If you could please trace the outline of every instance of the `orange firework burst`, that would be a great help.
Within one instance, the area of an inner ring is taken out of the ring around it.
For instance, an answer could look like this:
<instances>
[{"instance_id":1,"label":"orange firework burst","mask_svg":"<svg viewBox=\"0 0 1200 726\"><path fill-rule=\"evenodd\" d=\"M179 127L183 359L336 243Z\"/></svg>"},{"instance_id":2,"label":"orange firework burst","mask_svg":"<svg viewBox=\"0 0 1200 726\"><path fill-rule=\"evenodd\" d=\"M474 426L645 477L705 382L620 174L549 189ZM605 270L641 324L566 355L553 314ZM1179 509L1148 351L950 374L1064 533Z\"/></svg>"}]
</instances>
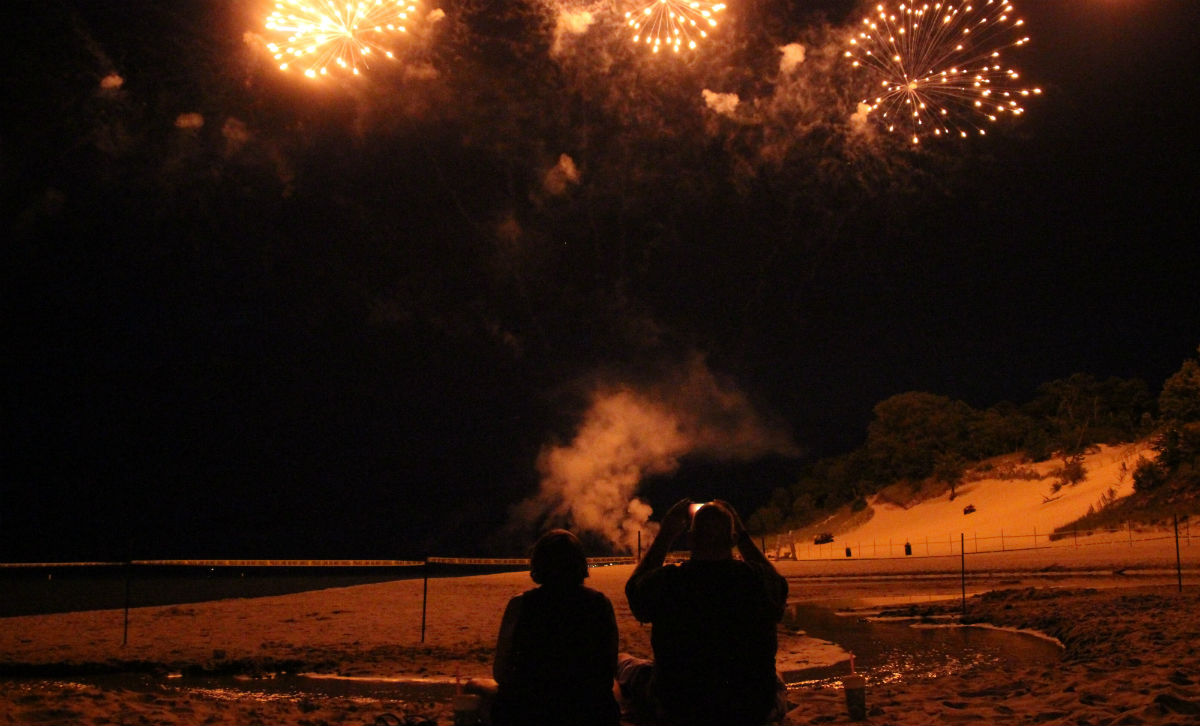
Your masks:
<instances>
[{"instance_id":1,"label":"orange firework burst","mask_svg":"<svg viewBox=\"0 0 1200 726\"><path fill-rule=\"evenodd\" d=\"M698 41L706 38L709 30L717 26L716 15L725 9L724 3L701 2L697 0L653 0L625 13L627 24L634 29L633 42L649 45L656 54L664 46L678 53L682 48L695 49Z\"/></svg>"},{"instance_id":2,"label":"orange firework burst","mask_svg":"<svg viewBox=\"0 0 1200 726\"><path fill-rule=\"evenodd\" d=\"M917 5L900 4L894 11L881 3L864 19L845 53L855 67L867 69L879 78L879 95L863 101L889 131L905 134L915 145L923 136L986 134L986 126L1006 115L1022 115L1024 98L1042 93L1040 89L1020 87L1020 73L1001 64L1001 51L1028 43L1030 38L1020 34L1024 24L1008 0L969 0L965 2L940 2Z\"/></svg>"},{"instance_id":3,"label":"orange firework burst","mask_svg":"<svg viewBox=\"0 0 1200 726\"><path fill-rule=\"evenodd\" d=\"M267 44L282 70L298 69L311 79L327 74L331 68L357 75L368 66L368 59L380 55L391 59L394 55L385 45L392 36L406 32L406 24L416 11L416 0L363 0L338 3L333 0L277 0L274 10L266 20L267 30L288 35L282 42Z\"/></svg>"}]
</instances>

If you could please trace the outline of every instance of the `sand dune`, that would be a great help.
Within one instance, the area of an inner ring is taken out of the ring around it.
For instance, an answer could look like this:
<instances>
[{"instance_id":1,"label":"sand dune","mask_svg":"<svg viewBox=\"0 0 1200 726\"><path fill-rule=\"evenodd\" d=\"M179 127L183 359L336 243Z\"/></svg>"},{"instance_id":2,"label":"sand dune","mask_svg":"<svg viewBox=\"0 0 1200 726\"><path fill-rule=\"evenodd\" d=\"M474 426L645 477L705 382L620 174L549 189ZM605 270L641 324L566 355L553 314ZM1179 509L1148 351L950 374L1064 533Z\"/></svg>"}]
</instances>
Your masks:
<instances>
[{"instance_id":1,"label":"sand dune","mask_svg":"<svg viewBox=\"0 0 1200 726\"><path fill-rule=\"evenodd\" d=\"M800 559L843 554L848 545L856 557L882 557L902 555L905 542L911 543L915 554L957 554L961 539L967 540L968 551L1008 550L1047 544L1050 532L1081 517L1110 491L1120 498L1133 493L1132 473L1140 456L1152 457L1153 453L1145 443L1102 447L1084 457L1085 481L1053 491L1055 469L1062 464L1056 460L1034 463L1018 462L1014 456L994 461L992 477L986 472L975 473L977 478L959 486L952 500L948 492L905 508L878 494L867 498L872 512L870 519L860 525L843 529L833 528L834 543L817 547L809 540L797 540L797 554ZM1001 478L996 475L1005 469L1036 478ZM972 514L963 513L968 504L974 507ZM776 546L774 540L768 540L768 547Z\"/></svg>"},{"instance_id":2,"label":"sand dune","mask_svg":"<svg viewBox=\"0 0 1200 726\"><path fill-rule=\"evenodd\" d=\"M79 676L95 669L270 671L280 668L358 676L445 678L487 676L502 606L509 597L531 585L523 572L430 581L426 642L420 643L421 581L402 581L266 598L135 609L131 616L129 645L121 647L122 615L119 610L6 618L0 631L0 664L10 676L0 680L0 723L371 723L380 712L422 714L451 722L447 701L383 695L370 698L303 693L266 695L249 686L231 690L178 687L168 680L148 689ZM1200 711L1200 691L1193 682L1200 665L1200 589L1190 584L1181 595L1170 582L1117 589L1014 588L969 600L970 617L1005 626L1037 629L1061 640L1067 648L1061 669L974 669L933 679L869 684L872 723L1182 723L1192 707ZM833 561L783 564L795 600L823 600L832 597L885 598L922 591L920 581L860 581L831 584L821 578L838 574ZM590 583L608 594L616 607L624 650L649 655L648 629L633 621L622 593L629 565L594 569ZM791 723L840 723L847 719L836 687L796 690ZM841 660L841 649L781 630L781 669ZM1199 543L1187 550L1189 568L1200 566ZM920 604L923 611L958 607Z\"/></svg>"},{"instance_id":3,"label":"sand dune","mask_svg":"<svg viewBox=\"0 0 1200 726\"><path fill-rule=\"evenodd\" d=\"M1178 548L1185 586L1178 592L1174 532L1142 530L1093 533L1048 543L1043 533L1081 513L1109 487L1122 483L1121 464L1136 458L1136 450L1104 449L1087 460L1090 477L1050 505L1040 503L1049 481L978 481L952 503L945 496L905 510L880 503L876 517L813 558L776 563L789 582L792 602L840 602L860 607L902 604L915 617L959 615L962 576L967 567L967 619L1006 627L1039 631L1064 643L1063 663L951 668L936 677L891 678L873 673L868 686L869 724L1200 724L1200 533L1185 529ZM0 618L0 724L208 723L371 724L381 713L419 715L451 723L445 684L457 678L487 677L503 606L511 596L532 586L525 572L430 580L422 643L423 582L406 580L269 597L132 609L128 645L122 645L124 621L120 609ZM262 675L280 671L426 680L442 690L380 689L370 695L267 688L268 681L246 681L235 687L214 688L168 674L220 673ZM589 582L614 602L624 651L650 656L649 629L633 620L622 590L631 565L593 568ZM788 724L847 723L841 690L827 681L795 690ZM840 646L782 627L778 666L784 671L842 662L847 655ZM984 538L1013 522L1039 532L1038 544L991 552L960 551L964 502L977 504L970 521ZM841 542L869 538L913 541L914 555L864 556L845 558ZM151 673L139 684L116 672ZM948 533L947 551L934 552L934 541Z\"/></svg>"}]
</instances>

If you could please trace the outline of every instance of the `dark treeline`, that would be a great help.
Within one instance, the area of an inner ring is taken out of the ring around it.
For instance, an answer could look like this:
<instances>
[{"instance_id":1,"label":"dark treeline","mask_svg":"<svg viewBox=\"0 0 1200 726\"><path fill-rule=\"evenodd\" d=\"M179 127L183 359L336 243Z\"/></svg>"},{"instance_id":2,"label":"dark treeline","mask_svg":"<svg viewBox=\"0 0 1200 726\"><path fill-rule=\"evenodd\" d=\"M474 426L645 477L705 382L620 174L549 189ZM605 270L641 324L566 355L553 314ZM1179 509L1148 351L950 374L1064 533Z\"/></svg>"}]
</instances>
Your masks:
<instances>
[{"instance_id":1,"label":"dark treeline","mask_svg":"<svg viewBox=\"0 0 1200 726\"><path fill-rule=\"evenodd\" d=\"M763 532L809 523L821 512L850 502L861 506L863 497L893 483L932 480L947 485L952 495L969 465L996 456L1020 451L1033 462L1060 457L1059 487L1083 480L1082 455L1091 446L1135 441L1150 436L1158 456L1153 460L1142 460L1133 473L1135 488L1140 492L1175 483L1190 487L1200 486L1200 361L1189 358L1165 383L1156 398L1141 379L1100 378L1082 372L1040 385L1033 399L1021 405L1003 402L982 410L945 396L915 391L896 394L876 404L864 445L842 455L821 459L810 465L791 487L775 489L769 501L753 513L749 526Z\"/></svg>"}]
</instances>

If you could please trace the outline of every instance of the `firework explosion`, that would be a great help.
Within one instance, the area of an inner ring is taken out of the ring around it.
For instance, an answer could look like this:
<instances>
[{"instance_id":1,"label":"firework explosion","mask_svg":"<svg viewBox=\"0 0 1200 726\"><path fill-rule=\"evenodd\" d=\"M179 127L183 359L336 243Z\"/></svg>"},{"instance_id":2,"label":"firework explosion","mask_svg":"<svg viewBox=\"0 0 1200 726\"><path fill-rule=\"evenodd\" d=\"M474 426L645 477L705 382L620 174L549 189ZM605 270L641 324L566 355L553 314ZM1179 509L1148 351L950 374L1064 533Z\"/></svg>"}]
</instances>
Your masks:
<instances>
[{"instance_id":1,"label":"firework explosion","mask_svg":"<svg viewBox=\"0 0 1200 726\"><path fill-rule=\"evenodd\" d=\"M299 67L307 77L314 78L328 73L330 67L357 75L368 66L368 59L377 54L392 59L393 53L383 45L390 36L406 32L406 22L417 11L413 0L362 0L343 4L328 0L279 0L266 22L266 29L288 35L282 43L269 43L268 47L283 70Z\"/></svg>"},{"instance_id":2,"label":"firework explosion","mask_svg":"<svg viewBox=\"0 0 1200 726\"><path fill-rule=\"evenodd\" d=\"M856 68L864 68L878 76L880 90L876 98L863 100L872 115L876 115L890 132L904 133L916 145L923 136L986 134L986 126L1003 116L1023 114L1022 99L1042 93L1039 88L1020 88L1018 72L1001 64L1001 51L1030 42L1028 37L1019 35L1024 22L1014 15L1014 6L1006 0L971 0L918 5L901 4L894 12L881 3L864 20L845 54Z\"/></svg>"},{"instance_id":3,"label":"firework explosion","mask_svg":"<svg viewBox=\"0 0 1200 726\"><path fill-rule=\"evenodd\" d=\"M724 3L700 2L696 0L653 0L625 14L627 23L634 31L633 42L650 45L655 53L665 46L678 53L682 48L695 49L698 41L706 38L708 30L717 26L715 15L725 9Z\"/></svg>"}]
</instances>

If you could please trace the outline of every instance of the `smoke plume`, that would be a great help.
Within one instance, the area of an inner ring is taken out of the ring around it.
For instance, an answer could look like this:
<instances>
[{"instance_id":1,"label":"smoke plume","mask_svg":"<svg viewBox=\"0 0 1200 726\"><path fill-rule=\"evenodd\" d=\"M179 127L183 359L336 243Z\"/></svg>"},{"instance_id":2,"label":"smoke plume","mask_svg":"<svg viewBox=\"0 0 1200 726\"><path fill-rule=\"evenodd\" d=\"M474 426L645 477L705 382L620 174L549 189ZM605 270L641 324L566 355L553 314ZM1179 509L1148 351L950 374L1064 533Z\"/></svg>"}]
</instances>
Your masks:
<instances>
[{"instance_id":1,"label":"smoke plume","mask_svg":"<svg viewBox=\"0 0 1200 726\"><path fill-rule=\"evenodd\" d=\"M732 117L737 110L740 101L739 96L735 93L722 93L714 92L708 89L702 89L702 96L707 106L717 113L726 116Z\"/></svg>"},{"instance_id":2,"label":"smoke plume","mask_svg":"<svg viewBox=\"0 0 1200 726\"><path fill-rule=\"evenodd\" d=\"M868 127L869 115L871 110L871 106L864 102L858 102L855 113L850 116L850 122L851 128L857 131L865 131Z\"/></svg>"},{"instance_id":3,"label":"smoke plume","mask_svg":"<svg viewBox=\"0 0 1200 726\"><path fill-rule=\"evenodd\" d=\"M204 118L202 114L194 113L182 113L177 116L174 123L175 127L181 129L198 129L204 127Z\"/></svg>"},{"instance_id":4,"label":"smoke plume","mask_svg":"<svg viewBox=\"0 0 1200 726\"><path fill-rule=\"evenodd\" d=\"M222 135L226 141L226 147L225 151L226 155L231 155L236 153L251 139L251 135L245 123L239 119L232 117L228 117L222 127Z\"/></svg>"},{"instance_id":5,"label":"smoke plume","mask_svg":"<svg viewBox=\"0 0 1200 726\"><path fill-rule=\"evenodd\" d=\"M785 74L790 73L796 69L800 64L804 63L806 56L805 46L799 43L791 43L779 48L782 55L780 62L780 71Z\"/></svg>"},{"instance_id":6,"label":"smoke plume","mask_svg":"<svg viewBox=\"0 0 1200 726\"><path fill-rule=\"evenodd\" d=\"M589 10L564 10L559 13L554 32L554 39L551 51L552 55L557 55L563 51L563 44L565 36L578 36L586 33L595 21L595 17Z\"/></svg>"},{"instance_id":7,"label":"smoke plume","mask_svg":"<svg viewBox=\"0 0 1200 726\"><path fill-rule=\"evenodd\" d=\"M560 155L557 164L545 173L543 180L543 190L552 196L559 196L566 193L570 185L578 185L580 181L580 174L572 158L565 153Z\"/></svg>"},{"instance_id":8,"label":"smoke plume","mask_svg":"<svg viewBox=\"0 0 1200 726\"><path fill-rule=\"evenodd\" d=\"M536 463L541 477L540 492L513 510L516 526L565 526L604 537L617 551L633 551L641 530L652 532L650 505L638 497L639 486L647 476L672 474L686 455L721 460L750 460L770 453L795 454L795 448L786 432L762 419L742 392L718 381L698 355L665 380L648 385L609 383L596 385L590 393L590 403L570 443L545 445Z\"/></svg>"}]
</instances>

